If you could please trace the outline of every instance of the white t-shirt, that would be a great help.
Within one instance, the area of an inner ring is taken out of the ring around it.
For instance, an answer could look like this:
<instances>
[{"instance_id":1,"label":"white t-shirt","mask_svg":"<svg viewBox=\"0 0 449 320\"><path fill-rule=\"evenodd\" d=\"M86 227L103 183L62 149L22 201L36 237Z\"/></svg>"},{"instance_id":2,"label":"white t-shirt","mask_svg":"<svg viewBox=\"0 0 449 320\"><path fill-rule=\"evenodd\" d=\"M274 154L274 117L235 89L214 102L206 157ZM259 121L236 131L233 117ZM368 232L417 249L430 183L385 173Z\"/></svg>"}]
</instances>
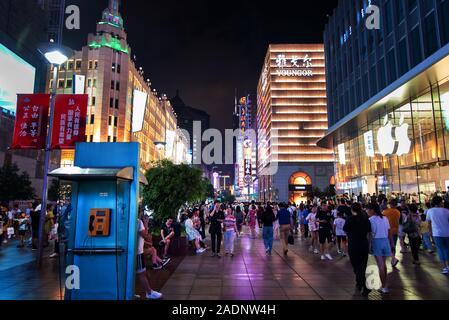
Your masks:
<instances>
[{"instance_id":1,"label":"white t-shirt","mask_svg":"<svg viewBox=\"0 0 449 320\"><path fill-rule=\"evenodd\" d=\"M144 253L144 239L139 233L138 238L138 243L137 254L139 255ZM138 233L139 232L140 234L140 232L145 230L144 224L143 224L142 220L139 219Z\"/></svg>"},{"instance_id":2,"label":"white t-shirt","mask_svg":"<svg viewBox=\"0 0 449 320\"><path fill-rule=\"evenodd\" d=\"M389 238L389 233L390 225L388 219L385 217L375 216L373 216L369 218L371 225L373 235L374 239L382 239Z\"/></svg>"},{"instance_id":3,"label":"white t-shirt","mask_svg":"<svg viewBox=\"0 0 449 320\"><path fill-rule=\"evenodd\" d=\"M437 208L432 208L427 211L427 221L431 222L433 237L449 237L449 211L448 209L436 207Z\"/></svg>"},{"instance_id":4,"label":"white t-shirt","mask_svg":"<svg viewBox=\"0 0 449 320\"><path fill-rule=\"evenodd\" d=\"M334 224L336 227L335 231L337 236L346 236L346 234L343 229L346 222L346 220L340 217L339 217L334 220Z\"/></svg>"}]
</instances>

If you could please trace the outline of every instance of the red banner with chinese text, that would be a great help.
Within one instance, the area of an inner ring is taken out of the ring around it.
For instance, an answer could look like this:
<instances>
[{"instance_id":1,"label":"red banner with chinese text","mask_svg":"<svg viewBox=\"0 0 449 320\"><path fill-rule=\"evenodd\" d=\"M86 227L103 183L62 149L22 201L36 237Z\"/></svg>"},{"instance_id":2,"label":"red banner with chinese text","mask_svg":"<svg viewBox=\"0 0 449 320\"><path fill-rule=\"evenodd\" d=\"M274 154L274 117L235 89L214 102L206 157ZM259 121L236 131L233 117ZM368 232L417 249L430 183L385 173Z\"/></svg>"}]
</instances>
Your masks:
<instances>
[{"instance_id":1,"label":"red banner with chinese text","mask_svg":"<svg viewBox=\"0 0 449 320\"><path fill-rule=\"evenodd\" d=\"M48 113L50 102L50 94L19 94L17 106L14 133L11 149L45 149L48 120Z\"/></svg>"},{"instance_id":2,"label":"red banner with chinese text","mask_svg":"<svg viewBox=\"0 0 449 320\"><path fill-rule=\"evenodd\" d=\"M77 142L85 142L86 121L88 101L88 95L80 94L75 95L73 94L62 94L56 96L52 135L52 140L51 149L74 149Z\"/></svg>"}]
</instances>

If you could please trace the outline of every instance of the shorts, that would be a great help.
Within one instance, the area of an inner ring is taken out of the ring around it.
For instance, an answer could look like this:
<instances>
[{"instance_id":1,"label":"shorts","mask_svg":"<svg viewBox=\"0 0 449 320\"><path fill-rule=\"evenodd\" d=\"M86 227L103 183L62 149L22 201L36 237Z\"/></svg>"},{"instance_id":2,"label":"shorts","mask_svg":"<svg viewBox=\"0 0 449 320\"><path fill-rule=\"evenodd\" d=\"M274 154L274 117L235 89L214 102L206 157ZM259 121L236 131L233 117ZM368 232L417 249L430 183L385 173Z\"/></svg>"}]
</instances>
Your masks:
<instances>
[{"instance_id":1,"label":"shorts","mask_svg":"<svg viewBox=\"0 0 449 320\"><path fill-rule=\"evenodd\" d=\"M332 235L330 231L326 230L319 230L319 243L321 244L325 244L326 240L327 240L328 243L332 242Z\"/></svg>"},{"instance_id":2,"label":"shorts","mask_svg":"<svg viewBox=\"0 0 449 320\"><path fill-rule=\"evenodd\" d=\"M137 269L136 267L137 273L141 273L146 272L146 267L145 258L144 254L140 254L138 255L137 256L137 265L136 263Z\"/></svg>"},{"instance_id":3,"label":"shorts","mask_svg":"<svg viewBox=\"0 0 449 320\"><path fill-rule=\"evenodd\" d=\"M388 257L392 255L391 247L390 242L388 238L382 238L378 239L373 239L372 242L372 255L376 257Z\"/></svg>"},{"instance_id":4,"label":"shorts","mask_svg":"<svg viewBox=\"0 0 449 320\"><path fill-rule=\"evenodd\" d=\"M337 234L337 241L341 241L346 242L347 240L347 236L338 236Z\"/></svg>"},{"instance_id":5,"label":"shorts","mask_svg":"<svg viewBox=\"0 0 449 320\"><path fill-rule=\"evenodd\" d=\"M439 257L442 262L447 261L449 261L449 237L434 237L434 239L437 250Z\"/></svg>"},{"instance_id":6,"label":"shorts","mask_svg":"<svg viewBox=\"0 0 449 320\"><path fill-rule=\"evenodd\" d=\"M25 236L26 234L26 230L19 230L18 233L19 236Z\"/></svg>"}]
</instances>

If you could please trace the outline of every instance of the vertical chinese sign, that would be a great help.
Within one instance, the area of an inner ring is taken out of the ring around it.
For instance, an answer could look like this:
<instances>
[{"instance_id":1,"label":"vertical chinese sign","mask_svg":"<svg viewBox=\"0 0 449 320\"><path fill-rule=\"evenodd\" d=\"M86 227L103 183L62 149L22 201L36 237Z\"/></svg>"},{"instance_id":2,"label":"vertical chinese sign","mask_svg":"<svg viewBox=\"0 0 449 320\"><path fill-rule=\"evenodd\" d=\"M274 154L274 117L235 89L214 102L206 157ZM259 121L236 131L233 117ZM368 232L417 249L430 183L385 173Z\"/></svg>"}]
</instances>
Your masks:
<instances>
[{"instance_id":1,"label":"vertical chinese sign","mask_svg":"<svg viewBox=\"0 0 449 320\"><path fill-rule=\"evenodd\" d=\"M52 142L51 149L74 149L77 142L85 142L86 119L87 113L88 95L80 95L62 94L56 96L52 136Z\"/></svg>"},{"instance_id":2,"label":"vertical chinese sign","mask_svg":"<svg viewBox=\"0 0 449 320\"><path fill-rule=\"evenodd\" d=\"M46 94L19 94L18 99L14 133L12 145L11 149L44 149L45 147L48 121L48 113L50 102L50 95Z\"/></svg>"}]
</instances>

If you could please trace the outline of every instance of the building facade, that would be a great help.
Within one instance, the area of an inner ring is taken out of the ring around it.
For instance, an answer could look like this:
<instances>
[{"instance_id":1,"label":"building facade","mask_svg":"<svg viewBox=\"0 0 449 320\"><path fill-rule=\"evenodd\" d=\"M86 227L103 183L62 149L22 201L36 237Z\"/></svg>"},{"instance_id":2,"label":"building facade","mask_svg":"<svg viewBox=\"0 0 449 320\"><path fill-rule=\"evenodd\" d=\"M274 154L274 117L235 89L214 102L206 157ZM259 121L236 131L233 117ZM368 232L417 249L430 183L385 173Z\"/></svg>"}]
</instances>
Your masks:
<instances>
[{"instance_id":1,"label":"building facade","mask_svg":"<svg viewBox=\"0 0 449 320\"><path fill-rule=\"evenodd\" d=\"M334 151L318 147L316 142L324 136L328 127L326 95L324 45L320 44L288 44L286 45L270 45L266 57L258 87L257 107L258 153L259 196L262 201L291 201L297 203L307 200L307 193L311 192L314 187L324 190L332 184Z\"/></svg>"},{"instance_id":2,"label":"building facade","mask_svg":"<svg viewBox=\"0 0 449 320\"><path fill-rule=\"evenodd\" d=\"M180 96L177 90L176 96L171 99L170 100L178 119L178 125L180 129L185 130L189 143L188 152L191 157L191 163L202 166L204 172L208 171L202 163L202 158L201 156L202 150L205 145L202 141L203 132L210 128L210 115L204 111L187 105ZM200 130L199 130L195 130L195 124L201 126ZM195 133L197 132L202 134L198 137Z\"/></svg>"},{"instance_id":3,"label":"building facade","mask_svg":"<svg viewBox=\"0 0 449 320\"><path fill-rule=\"evenodd\" d=\"M110 0L108 8L103 11L102 18L98 23L95 34L89 34L87 44L64 64L59 67L57 89L57 94L73 93L78 83L74 83L74 76L82 76L81 85L82 91L89 96L86 132L86 142L126 142L135 141L140 143L140 153L142 170L150 167L152 162L166 158L167 148L175 148L167 144L168 138L172 132L177 133L177 120L174 111L165 95L159 96L155 89L152 89L149 80L145 80L143 70L137 67L131 56L131 50L127 42L127 35L123 26L123 19L119 12L119 0ZM143 94L143 106L139 121L139 129L132 127L134 114L140 106L136 105L135 95ZM61 166L73 166L74 150L63 150L61 157ZM47 87L49 93L52 87L52 70L48 70Z\"/></svg>"},{"instance_id":4,"label":"building facade","mask_svg":"<svg viewBox=\"0 0 449 320\"><path fill-rule=\"evenodd\" d=\"M255 181L257 177L257 136L255 128L256 119L254 116L254 107L250 94L237 100L234 112L234 129L239 131L240 135L236 138L235 148L234 193L238 199L251 200L256 200L258 197L258 190L255 189L256 186ZM249 135L253 133L253 138Z\"/></svg>"},{"instance_id":5,"label":"building facade","mask_svg":"<svg viewBox=\"0 0 449 320\"><path fill-rule=\"evenodd\" d=\"M447 190L449 183L448 133L449 125L449 19L449 0L425 1L386 0L382 1L341 1L326 27L325 35L329 113L331 126L326 136L318 144L324 147L333 147L336 155L336 178L338 191L352 193L399 193L416 194ZM367 28L365 12L370 4L379 7L380 29Z\"/></svg>"}]
</instances>

